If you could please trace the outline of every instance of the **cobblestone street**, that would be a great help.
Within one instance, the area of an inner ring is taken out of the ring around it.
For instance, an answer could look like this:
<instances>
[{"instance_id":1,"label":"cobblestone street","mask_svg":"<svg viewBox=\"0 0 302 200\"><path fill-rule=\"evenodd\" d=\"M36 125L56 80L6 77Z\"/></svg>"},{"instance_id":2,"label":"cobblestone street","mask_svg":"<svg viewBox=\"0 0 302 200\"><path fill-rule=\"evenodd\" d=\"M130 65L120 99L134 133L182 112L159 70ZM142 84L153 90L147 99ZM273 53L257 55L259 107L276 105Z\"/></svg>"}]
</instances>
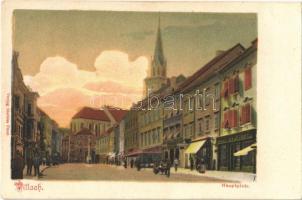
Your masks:
<instances>
[{"instance_id":1,"label":"cobblestone street","mask_svg":"<svg viewBox=\"0 0 302 200\"><path fill-rule=\"evenodd\" d=\"M121 166L115 166L99 164L60 164L62 165L54 166L48 168L43 172L44 176L39 179L42 180L87 180L122 181L146 181L175 182L179 181L186 182L214 182L218 183L222 182L226 182L225 180L213 178L205 177L198 176L189 174L181 174L171 173L171 176L169 178L164 175L157 174L156 176L151 169L141 169L141 171L137 171L134 167L133 169L129 168L126 169ZM171 171L175 169L171 169Z\"/></svg>"}]
</instances>

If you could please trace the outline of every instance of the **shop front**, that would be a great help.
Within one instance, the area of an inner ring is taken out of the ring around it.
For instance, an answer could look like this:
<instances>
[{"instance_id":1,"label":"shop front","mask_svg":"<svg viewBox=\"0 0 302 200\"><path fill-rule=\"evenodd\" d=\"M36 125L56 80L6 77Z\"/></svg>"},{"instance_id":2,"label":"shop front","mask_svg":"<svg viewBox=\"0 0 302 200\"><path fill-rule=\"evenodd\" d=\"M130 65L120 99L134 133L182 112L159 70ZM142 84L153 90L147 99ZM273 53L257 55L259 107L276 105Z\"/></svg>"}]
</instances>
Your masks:
<instances>
[{"instance_id":1,"label":"shop front","mask_svg":"<svg viewBox=\"0 0 302 200\"><path fill-rule=\"evenodd\" d=\"M213 158L211 138L207 138L200 140L196 141L192 141L185 151L186 157L186 167L191 167L191 164L193 164L193 168L196 168L196 164L204 160L205 165L207 170L211 170L213 168L213 164L212 159Z\"/></svg>"},{"instance_id":2,"label":"shop front","mask_svg":"<svg viewBox=\"0 0 302 200\"><path fill-rule=\"evenodd\" d=\"M169 140L163 144L162 148L163 150L163 157L165 160L169 160L172 164L173 163L175 159L180 160L180 155L181 147L178 145L182 143L182 139L180 138L176 138L178 139Z\"/></svg>"},{"instance_id":3,"label":"shop front","mask_svg":"<svg viewBox=\"0 0 302 200\"><path fill-rule=\"evenodd\" d=\"M217 138L218 156L218 170L225 171L233 171L252 172L256 173L256 129L253 129L235 134L223 136Z\"/></svg>"},{"instance_id":4,"label":"shop front","mask_svg":"<svg viewBox=\"0 0 302 200\"><path fill-rule=\"evenodd\" d=\"M126 158L128 163L132 162L131 161L131 160L135 161L139 155L140 155L144 152L142 150L135 148L131 148L133 149L129 149L125 155Z\"/></svg>"}]
</instances>

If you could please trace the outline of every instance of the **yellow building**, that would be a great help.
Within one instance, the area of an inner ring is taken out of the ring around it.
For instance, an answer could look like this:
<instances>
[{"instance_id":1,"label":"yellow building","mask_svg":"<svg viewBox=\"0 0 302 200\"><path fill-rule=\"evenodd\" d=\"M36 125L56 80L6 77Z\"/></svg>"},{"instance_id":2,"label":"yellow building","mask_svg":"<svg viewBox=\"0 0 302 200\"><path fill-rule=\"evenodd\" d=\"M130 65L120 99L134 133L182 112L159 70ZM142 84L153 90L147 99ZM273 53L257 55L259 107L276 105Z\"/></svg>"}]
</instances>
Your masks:
<instances>
[{"instance_id":1,"label":"yellow building","mask_svg":"<svg viewBox=\"0 0 302 200\"><path fill-rule=\"evenodd\" d=\"M183 95L182 101L183 105L183 135L188 145L185 151L185 166L188 167L191 165L190 158L191 157L193 161L193 165L196 166L196 162L202 159L205 161L206 169L217 169L217 156L216 139L219 135L220 129L220 89L222 80L219 72L241 55L244 49L240 44L238 44L226 51L221 51L211 60L190 77L180 86L179 91L180 95Z\"/></svg>"},{"instance_id":2,"label":"yellow building","mask_svg":"<svg viewBox=\"0 0 302 200\"><path fill-rule=\"evenodd\" d=\"M111 127L106 131L101 134L97 141L97 146L98 146L97 150L97 154L99 154L99 162L106 163L113 163L116 155L116 153L114 150L115 145L114 134L114 127Z\"/></svg>"}]
</instances>

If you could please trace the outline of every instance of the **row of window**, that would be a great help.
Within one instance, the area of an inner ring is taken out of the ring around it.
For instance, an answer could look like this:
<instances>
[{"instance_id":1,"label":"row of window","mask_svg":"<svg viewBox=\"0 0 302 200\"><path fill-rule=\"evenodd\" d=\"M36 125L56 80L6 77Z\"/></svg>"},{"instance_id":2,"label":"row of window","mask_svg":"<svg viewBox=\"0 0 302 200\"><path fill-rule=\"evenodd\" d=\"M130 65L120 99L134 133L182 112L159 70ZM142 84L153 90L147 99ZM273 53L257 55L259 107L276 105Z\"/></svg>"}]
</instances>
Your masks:
<instances>
[{"instance_id":1,"label":"row of window","mask_svg":"<svg viewBox=\"0 0 302 200\"><path fill-rule=\"evenodd\" d=\"M157 128L152 130L141 134L141 140L140 142L142 147L151 145L160 143L160 128Z\"/></svg>"},{"instance_id":2,"label":"row of window","mask_svg":"<svg viewBox=\"0 0 302 200\"><path fill-rule=\"evenodd\" d=\"M225 98L229 97L228 96L239 92L239 83L240 85L239 75L237 74L236 76L232 77L227 80L224 81L223 86L224 86L222 96ZM247 68L246 68L244 72L244 89L247 90L251 88L252 86L252 71L251 67Z\"/></svg>"},{"instance_id":3,"label":"row of window","mask_svg":"<svg viewBox=\"0 0 302 200\"><path fill-rule=\"evenodd\" d=\"M165 128L164 131L163 136L163 140L172 139L179 137L180 137L181 132L180 128L180 124L175 125L177 126L173 126L169 128Z\"/></svg>"},{"instance_id":4,"label":"row of window","mask_svg":"<svg viewBox=\"0 0 302 200\"><path fill-rule=\"evenodd\" d=\"M137 119L136 118L132 118L130 119L128 120L130 121L126 121L125 126L126 129L130 129L132 127L137 127Z\"/></svg>"},{"instance_id":5,"label":"row of window","mask_svg":"<svg viewBox=\"0 0 302 200\"><path fill-rule=\"evenodd\" d=\"M103 137L105 138L101 138L99 141L99 143L102 150L105 146L103 146L109 143L109 137ZM102 147L103 147L103 148L102 149Z\"/></svg>"},{"instance_id":6,"label":"row of window","mask_svg":"<svg viewBox=\"0 0 302 200\"><path fill-rule=\"evenodd\" d=\"M140 123L141 126L149 125L148 124L158 120L160 119L160 111L162 110L158 109L154 109L156 110L152 110L142 113Z\"/></svg>"},{"instance_id":7,"label":"row of window","mask_svg":"<svg viewBox=\"0 0 302 200\"><path fill-rule=\"evenodd\" d=\"M137 139L137 134L132 134L128 135L125 139L125 145L128 146L132 145L137 143L138 137Z\"/></svg>"},{"instance_id":8,"label":"row of window","mask_svg":"<svg viewBox=\"0 0 302 200\"><path fill-rule=\"evenodd\" d=\"M16 95L14 95L13 100L13 104L16 110L19 110L21 106L21 103L20 96ZM32 115L33 114L32 109L32 104L30 103L26 104L26 103L23 104L25 105L24 108L25 111L28 115Z\"/></svg>"},{"instance_id":9,"label":"row of window","mask_svg":"<svg viewBox=\"0 0 302 200\"><path fill-rule=\"evenodd\" d=\"M86 128L95 133L96 133L97 136L101 134L100 133L104 132L104 131L110 127L110 124L101 124L87 123L81 122L80 124L78 123L71 123L71 128L72 132L77 132L83 129L84 128Z\"/></svg>"},{"instance_id":10,"label":"row of window","mask_svg":"<svg viewBox=\"0 0 302 200\"><path fill-rule=\"evenodd\" d=\"M164 119L167 119L171 117L176 116L180 114L180 110L178 109L176 110L172 110L166 111L165 116L164 114Z\"/></svg>"},{"instance_id":11,"label":"row of window","mask_svg":"<svg viewBox=\"0 0 302 200\"><path fill-rule=\"evenodd\" d=\"M209 132L211 128L211 121L212 121L213 125L213 126L215 130L219 128L219 113L215 113L214 116L214 120L211 120L211 118L210 115L207 116L203 118L198 119L198 129L197 134L200 135L205 132Z\"/></svg>"},{"instance_id":12,"label":"row of window","mask_svg":"<svg viewBox=\"0 0 302 200\"><path fill-rule=\"evenodd\" d=\"M223 128L227 129L232 128L238 127L238 122L240 122L240 126L241 125L252 122L251 121L251 107L250 103L248 103L240 107L240 120L238 120L238 109L233 109L225 111L224 114Z\"/></svg>"}]
</instances>

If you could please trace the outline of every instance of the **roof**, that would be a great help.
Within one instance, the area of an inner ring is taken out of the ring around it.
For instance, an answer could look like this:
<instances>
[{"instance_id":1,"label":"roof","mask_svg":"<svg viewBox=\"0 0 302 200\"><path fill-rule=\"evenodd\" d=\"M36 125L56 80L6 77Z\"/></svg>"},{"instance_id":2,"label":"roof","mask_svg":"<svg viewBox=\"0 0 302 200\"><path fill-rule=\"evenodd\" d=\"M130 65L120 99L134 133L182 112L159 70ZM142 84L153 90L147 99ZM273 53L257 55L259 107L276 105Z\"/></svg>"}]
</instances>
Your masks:
<instances>
[{"instance_id":1,"label":"roof","mask_svg":"<svg viewBox=\"0 0 302 200\"><path fill-rule=\"evenodd\" d=\"M106 106L106 107L111 114L113 116L117 123L119 123L125 116L128 111L129 110L124 110L120 108L110 106Z\"/></svg>"},{"instance_id":2,"label":"roof","mask_svg":"<svg viewBox=\"0 0 302 200\"><path fill-rule=\"evenodd\" d=\"M41 116L45 116L49 118L50 118L48 114L43 110L39 107L37 107L38 111L38 113L39 111Z\"/></svg>"},{"instance_id":3,"label":"roof","mask_svg":"<svg viewBox=\"0 0 302 200\"><path fill-rule=\"evenodd\" d=\"M222 53L215 57L197 71L183 82L176 91L178 91L176 92L182 91L188 87L190 87L193 83L195 81L198 79L202 79L204 77L205 73L209 71L212 68L211 73L213 73L217 70L219 70L226 66L240 55L241 55L244 50L245 50L243 46L239 43L234 46L223 53Z\"/></svg>"},{"instance_id":4,"label":"roof","mask_svg":"<svg viewBox=\"0 0 302 200\"><path fill-rule=\"evenodd\" d=\"M72 119L77 119L81 118L84 119L88 119L104 121L110 121L109 117L108 117L104 111L104 110L97 109L88 107L83 107L80 111L73 116Z\"/></svg>"},{"instance_id":5,"label":"roof","mask_svg":"<svg viewBox=\"0 0 302 200\"><path fill-rule=\"evenodd\" d=\"M230 62L222 69L226 69L233 64L237 62L238 62L246 57L255 51L257 51L258 45L258 38L256 38L256 39L252 41L250 46L246 49L245 50L245 51L234 59L233 58L232 62Z\"/></svg>"},{"instance_id":6,"label":"roof","mask_svg":"<svg viewBox=\"0 0 302 200\"><path fill-rule=\"evenodd\" d=\"M83 129L76 133L75 135L94 135L89 131L91 130L86 129L88 128L83 128Z\"/></svg>"}]
</instances>

